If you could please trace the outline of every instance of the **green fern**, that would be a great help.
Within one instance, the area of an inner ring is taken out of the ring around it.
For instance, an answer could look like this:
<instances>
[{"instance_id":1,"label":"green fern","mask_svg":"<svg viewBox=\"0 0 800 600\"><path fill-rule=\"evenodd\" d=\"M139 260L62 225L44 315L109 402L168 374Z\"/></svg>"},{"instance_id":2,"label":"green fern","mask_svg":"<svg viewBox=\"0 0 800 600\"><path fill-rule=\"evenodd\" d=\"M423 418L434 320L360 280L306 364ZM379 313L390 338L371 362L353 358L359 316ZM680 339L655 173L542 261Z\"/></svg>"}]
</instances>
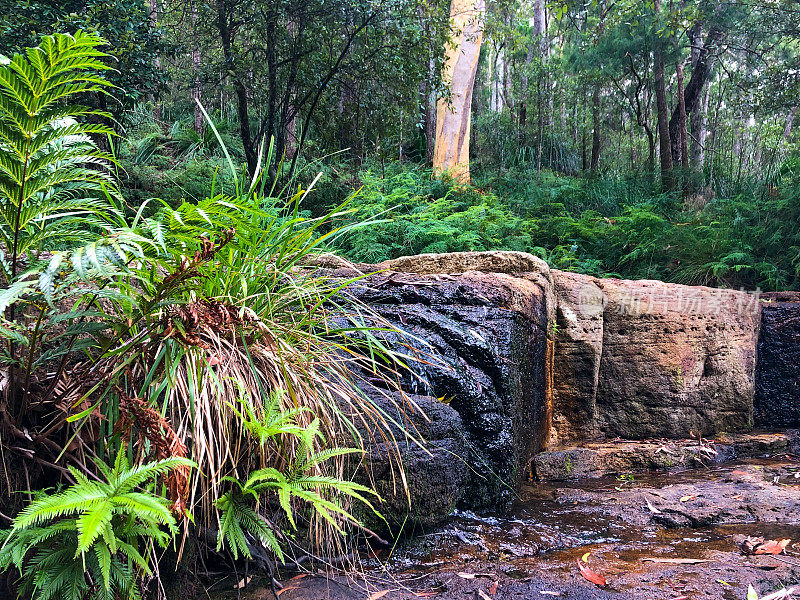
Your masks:
<instances>
[{"instance_id":1,"label":"green fern","mask_svg":"<svg viewBox=\"0 0 800 600\"><path fill-rule=\"evenodd\" d=\"M30 252L36 254L86 240L89 230L106 226L108 213L112 208L105 195L118 196L114 182L109 172L113 157L99 149L94 138L114 134L108 125L79 122L90 117L110 118L109 114L74 102L74 96L90 93L105 93L111 85L97 73L110 69L102 60L108 55L96 49L105 41L97 35L79 31L74 36L62 34L44 37L39 46L13 56L7 64L0 66L0 207L0 241L10 255L5 280L11 282L17 275L19 258Z\"/></svg>"},{"instance_id":2,"label":"green fern","mask_svg":"<svg viewBox=\"0 0 800 600\"><path fill-rule=\"evenodd\" d=\"M118 454L113 467L98 461L97 466L105 480L90 481L83 473L70 466L70 471L77 483L64 491L35 500L17 516L11 529L0 534L4 542L0 552L0 572L14 566L21 575L19 593L31 593L36 600L135 600L141 598L137 576L151 573L147 549L152 543L165 548L177 532L177 526L166 499L149 491L136 491L177 467L193 464L186 459L174 458L141 465L129 466L124 448Z\"/></svg>"},{"instance_id":3,"label":"green fern","mask_svg":"<svg viewBox=\"0 0 800 600\"><path fill-rule=\"evenodd\" d=\"M306 427L298 427L294 416L273 415L268 407L266 419L252 421L252 412L248 412L250 419L239 413L246 428L255 436L263 440L275 436L288 434L299 438L299 444L285 473L273 467L264 468L253 472L244 483L230 477L223 478L233 486L217 503L221 518L217 549L227 547L236 559L240 554L251 559L247 536L252 536L283 561L283 552L271 525L258 510L268 496L275 498L293 530L297 528L295 513L297 501L305 504L338 532L343 533L342 522L358 523L357 519L346 509L341 500L346 497L360 501L380 517L369 498L380 499L375 491L363 485L344 479L316 474L317 467L336 457L364 451L352 448L333 448L315 451L315 444L321 436L319 419L315 419Z\"/></svg>"},{"instance_id":4,"label":"green fern","mask_svg":"<svg viewBox=\"0 0 800 600\"><path fill-rule=\"evenodd\" d=\"M101 75L111 68L103 61L109 56L97 48L106 42L96 34L79 31L73 35L58 34L42 38L40 45L0 62L0 280L4 285L0 297L1 314L0 335L6 342L0 352L0 361L17 368L10 369L9 389L17 395L36 367L49 315L46 308L57 302L59 289L68 296L81 294L74 284L77 278L87 276L99 268L124 262L125 242L113 237L101 237L125 222L117 205L122 203L111 173L114 157L98 148L96 139L113 135L110 126L87 121L110 118L109 114L79 103L82 96L107 93L111 86ZM10 405L12 415L25 414L25 400L13 395ZM70 252L72 276L64 275L64 252ZM52 256L49 268L44 264ZM57 356L55 349L49 358Z\"/></svg>"}]
</instances>

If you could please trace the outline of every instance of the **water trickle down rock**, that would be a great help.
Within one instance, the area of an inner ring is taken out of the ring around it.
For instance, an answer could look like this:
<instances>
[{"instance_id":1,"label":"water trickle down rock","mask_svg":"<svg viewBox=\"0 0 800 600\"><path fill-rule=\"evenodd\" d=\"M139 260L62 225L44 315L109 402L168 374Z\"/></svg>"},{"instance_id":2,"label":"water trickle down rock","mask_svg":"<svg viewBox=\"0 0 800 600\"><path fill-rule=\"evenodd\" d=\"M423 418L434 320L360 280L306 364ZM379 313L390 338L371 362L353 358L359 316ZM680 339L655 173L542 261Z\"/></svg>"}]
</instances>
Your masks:
<instances>
[{"instance_id":1,"label":"water trickle down rock","mask_svg":"<svg viewBox=\"0 0 800 600\"><path fill-rule=\"evenodd\" d=\"M458 412L463 423L468 455L460 457L470 465L470 483L465 487L460 505L471 508L502 504L511 499L514 491L524 478L533 453L542 448L549 428L548 404L546 400L547 355L548 296L551 291L547 266L534 257L520 253L465 253L460 255L434 255L436 260L425 256L406 259L400 264L380 265L389 268L402 267L404 272L391 271L371 276L350 287L352 293L395 326L423 342L419 347L431 355L414 367L425 382L423 392L419 379L407 373L402 383L405 389L439 398ZM512 275L479 269L522 268L528 272ZM396 345L401 341L388 333L388 341ZM454 274L429 272L444 268Z\"/></svg>"}]
</instances>

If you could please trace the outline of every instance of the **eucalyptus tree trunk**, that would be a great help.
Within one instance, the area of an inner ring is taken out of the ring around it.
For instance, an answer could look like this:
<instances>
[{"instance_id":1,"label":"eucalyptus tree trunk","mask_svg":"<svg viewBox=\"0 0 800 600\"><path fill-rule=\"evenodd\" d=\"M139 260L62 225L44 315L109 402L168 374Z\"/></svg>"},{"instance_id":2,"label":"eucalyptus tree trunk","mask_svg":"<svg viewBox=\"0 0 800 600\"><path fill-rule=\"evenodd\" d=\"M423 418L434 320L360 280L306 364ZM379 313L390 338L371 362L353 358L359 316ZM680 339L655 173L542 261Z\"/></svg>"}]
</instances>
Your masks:
<instances>
[{"instance_id":1,"label":"eucalyptus tree trunk","mask_svg":"<svg viewBox=\"0 0 800 600\"><path fill-rule=\"evenodd\" d=\"M678 133L679 152L682 169L688 169L689 162L688 157L687 117L684 91L684 72L682 63L678 63L676 67L678 104L678 112L679 116L678 125ZM673 159L675 155L673 151Z\"/></svg>"},{"instance_id":2,"label":"eucalyptus tree trunk","mask_svg":"<svg viewBox=\"0 0 800 600\"><path fill-rule=\"evenodd\" d=\"M687 115L693 114L702 99L702 92L705 85L712 72L713 51L724 38L726 33L715 20L709 28L706 38L696 47L696 43L702 32L702 25L696 24L690 31L690 40L692 40L692 74L682 91L684 99L683 110ZM672 145L671 149L673 161L680 160L680 148L677 141L680 135L679 131L681 120L680 106L676 104L669 121L670 138ZM721 10L716 7L715 12Z\"/></svg>"},{"instance_id":3,"label":"eucalyptus tree trunk","mask_svg":"<svg viewBox=\"0 0 800 600\"><path fill-rule=\"evenodd\" d=\"M660 158L661 162L662 182L667 189L672 189L674 185L673 178L673 159L671 149L668 107L666 95L663 41L656 35L654 43L654 86L656 99ZM661 0L654 0L655 11L658 15L661 10Z\"/></svg>"},{"instance_id":4,"label":"eucalyptus tree trunk","mask_svg":"<svg viewBox=\"0 0 800 600\"><path fill-rule=\"evenodd\" d=\"M458 181L469 182L469 152L472 98L482 39L485 13L485 0L452 0L450 12L454 35L451 46L448 46L444 68L444 78L450 85L450 97L440 99L437 104L436 137L433 166L436 173L448 173Z\"/></svg>"},{"instance_id":5,"label":"eucalyptus tree trunk","mask_svg":"<svg viewBox=\"0 0 800 600\"><path fill-rule=\"evenodd\" d=\"M704 165L704 152L706 120L710 87L706 83L702 99L695 110L691 112L689 116L691 133L689 152L690 164L695 170L702 170ZM689 34L691 45L691 61L692 73L699 64L703 51L702 25L698 23L690 29Z\"/></svg>"},{"instance_id":6,"label":"eucalyptus tree trunk","mask_svg":"<svg viewBox=\"0 0 800 600\"><path fill-rule=\"evenodd\" d=\"M787 116L786 124L784 129L783 136L784 140L788 140L791 135L793 122L798 109L798 105L794 105Z\"/></svg>"}]
</instances>

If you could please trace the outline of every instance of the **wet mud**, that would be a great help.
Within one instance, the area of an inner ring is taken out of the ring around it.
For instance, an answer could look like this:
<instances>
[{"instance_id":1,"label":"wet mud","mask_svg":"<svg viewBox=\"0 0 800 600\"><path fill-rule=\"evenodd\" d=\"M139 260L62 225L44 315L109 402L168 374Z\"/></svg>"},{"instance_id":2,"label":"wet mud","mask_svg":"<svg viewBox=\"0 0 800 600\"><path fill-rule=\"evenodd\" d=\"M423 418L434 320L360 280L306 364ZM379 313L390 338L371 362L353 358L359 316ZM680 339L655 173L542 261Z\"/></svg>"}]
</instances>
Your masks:
<instances>
[{"instance_id":1,"label":"wet mud","mask_svg":"<svg viewBox=\"0 0 800 600\"><path fill-rule=\"evenodd\" d=\"M510 510L502 515L458 512L442 527L378 552L378 556L361 556L361 574L305 574L284 581L280 600L365 599L408 600L416 598L461 599L629 599L644 600L718 598L725 600L746 599L749 584L761 595L800 583L800 461L789 455L777 459L748 461L711 469L566 483L543 483L524 486ZM747 537L794 540L780 556L744 554L741 545ZM579 562L607 579L607 585L599 586L582 577ZM241 598L274 598L270 590L258 587L243 591Z\"/></svg>"}]
</instances>

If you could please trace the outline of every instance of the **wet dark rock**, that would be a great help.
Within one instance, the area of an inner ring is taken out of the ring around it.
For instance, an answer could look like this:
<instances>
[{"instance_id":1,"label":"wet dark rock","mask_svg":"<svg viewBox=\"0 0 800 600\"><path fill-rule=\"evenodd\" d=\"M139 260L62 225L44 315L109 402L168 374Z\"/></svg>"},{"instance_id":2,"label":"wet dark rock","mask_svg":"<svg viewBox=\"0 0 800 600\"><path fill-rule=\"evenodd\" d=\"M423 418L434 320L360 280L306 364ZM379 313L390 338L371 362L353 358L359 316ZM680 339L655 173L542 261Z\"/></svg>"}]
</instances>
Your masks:
<instances>
[{"instance_id":1,"label":"wet dark rock","mask_svg":"<svg viewBox=\"0 0 800 600\"><path fill-rule=\"evenodd\" d=\"M544 446L544 436L548 430L547 374L548 274L539 272L511 274L472 271L458 274L430 273L430 261L424 261L420 268L426 274L389 272L371 276L350 287L351 292L394 326L410 335L426 357L412 367L418 375L406 374L402 382L404 389L442 399L460 415L466 435L467 451L459 456L471 466L471 477L460 505L468 507L483 507L507 502L524 479L532 453ZM541 261L528 255L514 253L512 265L539 268ZM464 269L479 266L475 253L465 253ZM455 258L437 257L449 269L458 270L459 263ZM387 341L397 347L403 341L388 333ZM411 261L403 268L415 268ZM527 256L530 262L519 262Z\"/></svg>"},{"instance_id":2,"label":"wet dark rock","mask_svg":"<svg viewBox=\"0 0 800 600\"><path fill-rule=\"evenodd\" d=\"M458 457L466 456L465 433L461 419L457 412L436 398L414 395L401 399L398 394L385 394L372 388L368 393L372 399L396 424L389 428L395 440L382 439L377 428L363 432L370 441L365 459L366 473L361 480L373 486L384 501L377 507L387 522L381 521L371 514L360 515L372 528L393 535L417 533L443 521L448 517L465 494L469 471L465 462ZM402 485L402 474L407 482L407 489Z\"/></svg>"},{"instance_id":3,"label":"wet dark rock","mask_svg":"<svg viewBox=\"0 0 800 600\"><path fill-rule=\"evenodd\" d=\"M800 427L800 333L800 292L782 292L763 295L761 329L758 345L758 356L756 374L755 403L755 421L757 425L767 427Z\"/></svg>"}]
</instances>

